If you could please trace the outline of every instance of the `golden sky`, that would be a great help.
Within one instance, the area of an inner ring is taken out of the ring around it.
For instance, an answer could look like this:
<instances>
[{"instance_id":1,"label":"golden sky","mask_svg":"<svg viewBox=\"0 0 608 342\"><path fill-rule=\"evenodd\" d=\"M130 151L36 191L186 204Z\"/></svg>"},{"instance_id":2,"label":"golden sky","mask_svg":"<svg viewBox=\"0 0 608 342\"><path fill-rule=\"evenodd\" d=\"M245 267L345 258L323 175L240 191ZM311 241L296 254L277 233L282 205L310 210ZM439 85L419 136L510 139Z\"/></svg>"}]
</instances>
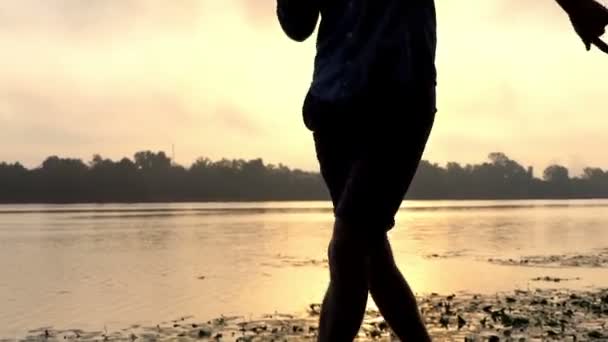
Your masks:
<instances>
[{"instance_id":1,"label":"golden sky","mask_svg":"<svg viewBox=\"0 0 608 342\"><path fill-rule=\"evenodd\" d=\"M0 160L36 166L49 154L90 159L95 152L116 159L143 149L170 151L174 143L177 163L188 165L198 157L262 158L266 161L311 170L317 170L311 136L303 125L300 111L302 100L311 79L314 38L301 45L285 38L276 21L274 0L22 0L0 2ZM436 0L439 25L438 69L439 77L437 121L424 158L441 163L449 161L481 162L489 152L502 151L523 164L543 168L550 163L562 163L577 172L586 165L608 168L608 111L607 107L608 57L596 51L586 52L554 0Z\"/></svg>"}]
</instances>

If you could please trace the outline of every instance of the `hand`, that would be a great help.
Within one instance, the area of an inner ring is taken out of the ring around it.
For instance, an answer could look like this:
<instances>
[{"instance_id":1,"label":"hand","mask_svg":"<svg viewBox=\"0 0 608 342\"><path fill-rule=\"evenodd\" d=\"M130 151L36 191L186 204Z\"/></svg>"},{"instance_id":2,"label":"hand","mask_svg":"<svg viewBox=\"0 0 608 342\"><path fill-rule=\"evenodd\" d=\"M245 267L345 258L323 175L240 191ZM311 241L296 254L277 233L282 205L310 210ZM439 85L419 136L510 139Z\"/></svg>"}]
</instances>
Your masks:
<instances>
[{"instance_id":1,"label":"hand","mask_svg":"<svg viewBox=\"0 0 608 342\"><path fill-rule=\"evenodd\" d=\"M599 38L605 33L605 29L608 24L608 9L601 4L593 0L556 0L568 14L572 24L576 32L582 40L588 52L591 48L591 44L596 45L599 49L608 54L608 45Z\"/></svg>"}]
</instances>

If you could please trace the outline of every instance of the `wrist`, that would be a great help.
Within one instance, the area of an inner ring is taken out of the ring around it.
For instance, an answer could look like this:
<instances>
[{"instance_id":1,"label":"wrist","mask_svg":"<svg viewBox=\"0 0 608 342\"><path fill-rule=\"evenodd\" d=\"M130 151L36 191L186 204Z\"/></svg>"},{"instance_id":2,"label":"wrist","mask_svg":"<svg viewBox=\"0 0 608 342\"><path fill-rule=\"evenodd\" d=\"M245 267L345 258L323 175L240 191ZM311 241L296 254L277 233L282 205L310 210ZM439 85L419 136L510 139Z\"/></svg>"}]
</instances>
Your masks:
<instances>
[{"instance_id":1,"label":"wrist","mask_svg":"<svg viewBox=\"0 0 608 342\"><path fill-rule=\"evenodd\" d=\"M580 4L580 0L556 0L556 1L565 11L569 13L573 10L577 8Z\"/></svg>"}]
</instances>

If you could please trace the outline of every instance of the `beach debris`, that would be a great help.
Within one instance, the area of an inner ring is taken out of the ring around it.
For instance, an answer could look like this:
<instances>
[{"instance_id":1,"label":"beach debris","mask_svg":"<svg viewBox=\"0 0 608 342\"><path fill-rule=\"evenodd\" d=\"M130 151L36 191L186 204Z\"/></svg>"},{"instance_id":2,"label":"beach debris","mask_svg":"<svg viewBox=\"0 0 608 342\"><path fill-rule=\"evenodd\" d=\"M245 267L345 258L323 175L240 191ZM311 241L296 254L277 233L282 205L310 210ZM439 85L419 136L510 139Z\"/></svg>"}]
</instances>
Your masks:
<instances>
[{"instance_id":1,"label":"beach debris","mask_svg":"<svg viewBox=\"0 0 608 342\"><path fill-rule=\"evenodd\" d=\"M328 268L329 266L328 259L325 258L321 259L305 258L283 255L279 254L271 261L262 263L262 266L281 268L286 266L291 267L319 267Z\"/></svg>"},{"instance_id":2,"label":"beach debris","mask_svg":"<svg viewBox=\"0 0 608 342\"><path fill-rule=\"evenodd\" d=\"M212 333L211 331L204 329L199 329L197 333L197 337L200 338L204 338L211 337Z\"/></svg>"},{"instance_id":3,"label":"beach debris","mask_svg":"<svg viewBox=\"0 0 608 342\"><path fill-rule=\"evenodd\" d=\"M439 322L443 328L448 329L449 329L449 316L445 315L442 315L440 318Z\"/></svg>"},{"instance_id":4,"label":"beach debris","mask_svg":"<svg viewBox=\"0 0 608 342\"><path fill-rule=\"evenodd\" d=\"M466 324L467 323L465 319L460 315L458 315L457 318L458 330L462 329Z\"/></svg>"},{"instance_id":5,"label":"beach debris","mask_svg":"<svg viewBox=\"0 0 608 342\"><path fill-rule=\"evenodd\" d=\"M457 251L448 251L440 253L434 253L425 255L424 257L428 259L441 259L456 258L461 257L466 255L467 251L468 250L459 250Z\"/></svg>"},{"instance_id":6,"label":"beach debris","mask_svg":"<svg viewBox=\"0 0 608 342\"><path fill-rule=\"evenodd\" d=\"M533 256L524 256L517 259L509 258L489 258L487 261L494 264L509 266L523 266L546 267L576 267L599 268L608 268L608 249L603 249L599 251L582 254L541 255Z\"/></svg>"},{"instance_id":7,"label":"beach debris","mask_svg":"<svg viewBox=\"0 0 608 342\"><path fill-rule=\"evenodd\" d=\"M558 282L572 281L576 281L581 279L580 277L572 278L562 278L556 277L545 276L541 277L538 277L530 279L533 281L551 282L560 283Z\"/></svg>"},{"instance_id":8,"label":"beach debris","mask_svg":"<svg viewBox=\"0 0 608 342\"><path fill-rule=\"evenodd\" d=\"M319 304L310 304L309 307L308 313L311 315L315 316L320 315L321 309L321 305Z\"/></svg>"},{"instance_id":9,"label":"beach debris","mask_svg":"<svg viewBox=\"0 0 608 342\"><path fill-rule=\"evenodd\" d=\"M599 339L604 338L604 335L599 331L595 330L588 333L588 336L592 338L597 338ZM608 335L605 336L608 337Z\"/></svg>"}]
</instances>

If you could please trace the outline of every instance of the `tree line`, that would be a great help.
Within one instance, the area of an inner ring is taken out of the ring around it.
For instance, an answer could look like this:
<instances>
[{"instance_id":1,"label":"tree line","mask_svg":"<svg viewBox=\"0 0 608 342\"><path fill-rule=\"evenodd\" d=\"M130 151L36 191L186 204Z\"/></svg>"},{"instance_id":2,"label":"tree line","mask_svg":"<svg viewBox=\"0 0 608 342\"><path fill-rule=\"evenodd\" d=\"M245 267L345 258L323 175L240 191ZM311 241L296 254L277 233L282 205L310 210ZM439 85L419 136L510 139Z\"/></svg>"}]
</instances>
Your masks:
<instances>
[{"instance_id":1,"label":"tree line","mask_svg":"<svg viewBox=\"0 0 608 342\"><path fill-rule=\"evenodd\" d=\"M282 165L265 164L262 159L245 160L239 159L213 161L207 158L199 158L188 168L176 164L163 152L142 151L136 153L132 159L126 158L115 161L96 155L87 164L80 159L49 157L38 168L28 169L19 163L0 163L0 203L83 203L130 202L236 201L328 200L329 196L319 173L292 169ZM581 176L571 177L567 168L559 165L551 165L544 170L541 178L535 177L532 168L526 168L502 153L491 153L487 162L467 166L452 162L444 166L422 160L407 196L410 199L537 199L560 198L608 198L608 172L598 168L585 168Z\"/></svg>"}]
</instances>

